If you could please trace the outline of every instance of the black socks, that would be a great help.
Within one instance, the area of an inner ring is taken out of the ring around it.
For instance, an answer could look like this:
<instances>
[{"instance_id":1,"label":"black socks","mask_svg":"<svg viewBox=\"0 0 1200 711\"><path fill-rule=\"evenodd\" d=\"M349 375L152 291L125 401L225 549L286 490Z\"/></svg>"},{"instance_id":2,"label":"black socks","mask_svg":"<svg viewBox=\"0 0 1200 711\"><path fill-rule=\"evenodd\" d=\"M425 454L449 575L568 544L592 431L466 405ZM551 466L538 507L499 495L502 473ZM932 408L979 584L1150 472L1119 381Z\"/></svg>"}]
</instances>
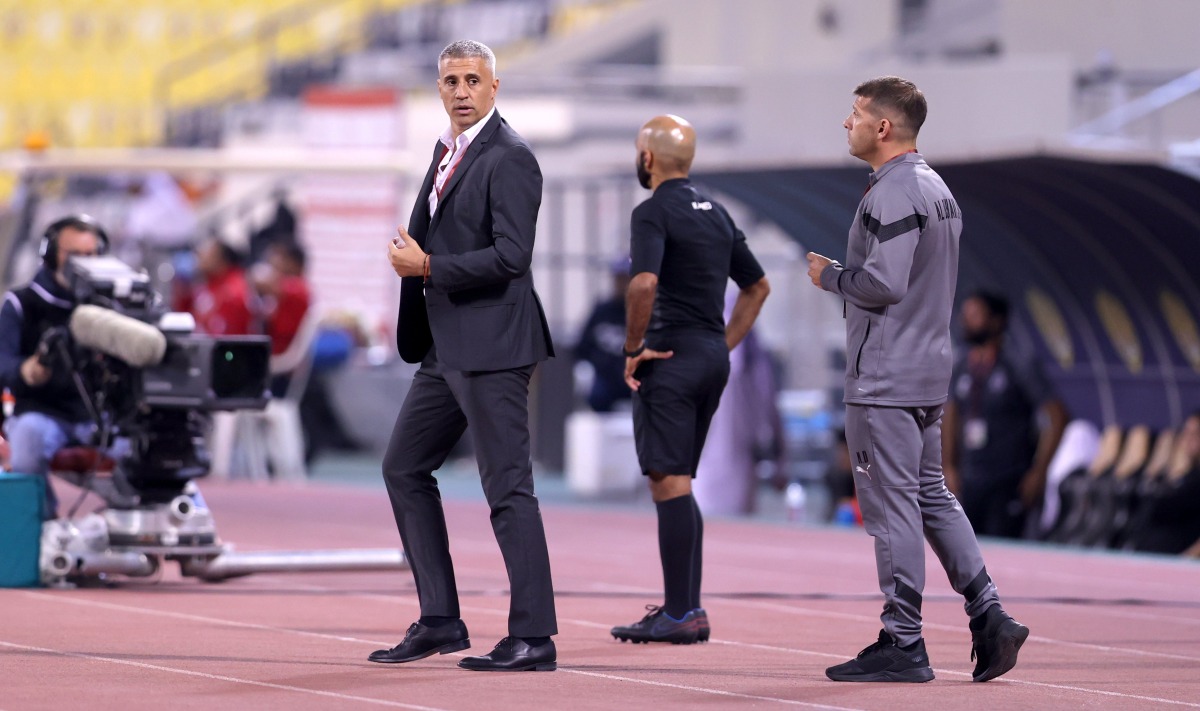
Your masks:
<instances>
[{"instance_id":1,"label":"black socks","mask_svg":"<svg viewBox=\"0 0 1200 711\"><path fill-rule=\"evenodd\" d=\"M548 643L551 639L548 635L543 637L527 637L519 638L531 647L537 647Z\"/></svg>"},{"instance_id":2,"label":"black socks","mask_svg":"<svg viewBox=\"0 0 1200 711\"><path fill-rule=\"evenodd\" d=\"M461 619L457 617L433 616L420 616L419 623L425 627L436 628L451 624ZM520 639L532 647L537 647L548 643L550 639L549 635L542 637L522 637Z\"/></svg>"},{"instance_id":3,"label":"black socks","mask_svg":"<svg viewBox=\"0 0 1200 711\"><path fill-rule=\"evenodd\" d=\"M663 571L665 600L663 606L665 613L674 619L680 619L693 609L699 606L699 591L701 576L702 546L702 518L693 496L689 494L657 503L659 548Z\"/></svg>"},{"instance_id":4,"label":"black socks","mask_svg":"<svg viewBox=\"0 0 1200 711\"><path fill-rule=\"evenodd\" d=\"M450 624L461 618L455 617L433 616L424 616L424 615L419 618L418 622L425 627L436 628Z\"/></svg>"},{"instance_id":5,"label":"black socks","mask_svg":"<svg viewBox=\"0 0 1200 711\"><path fill-rule=\"evenodd\" d=\"M995 603L990 605L980 614L970 619L969 628L972 632L976 632L984 630L987 624L988 617L991 610L996 609L996 614L1003 613L999 603Z\"/></svg>"}]
</instances>

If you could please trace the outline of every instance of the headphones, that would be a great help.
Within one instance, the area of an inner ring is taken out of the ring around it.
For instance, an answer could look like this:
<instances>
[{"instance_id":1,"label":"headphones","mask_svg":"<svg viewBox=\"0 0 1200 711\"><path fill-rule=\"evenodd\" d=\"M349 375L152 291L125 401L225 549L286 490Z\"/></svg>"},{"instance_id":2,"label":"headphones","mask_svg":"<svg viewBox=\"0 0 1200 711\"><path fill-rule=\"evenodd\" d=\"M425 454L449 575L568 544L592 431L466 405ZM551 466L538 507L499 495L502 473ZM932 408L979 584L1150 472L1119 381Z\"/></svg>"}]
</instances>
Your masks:
<instances>
[{"instance_id":1,"label":"headphones","mask_svg":"<svg viewBox=\"0 0 1200 711\"><path fill-rule=\"evenodd\" d=\"M61 218L48 225L44 232L39 245L38 254L42 261L42 265L52 271L56 270L58 266L57 262L58 250L57 244L59 235L63 230L68 228L96 235L99 241L97 254L106 254L111 243L106 232L93 217L85 214L79 214Z\"/></svg>"}]
</instances>

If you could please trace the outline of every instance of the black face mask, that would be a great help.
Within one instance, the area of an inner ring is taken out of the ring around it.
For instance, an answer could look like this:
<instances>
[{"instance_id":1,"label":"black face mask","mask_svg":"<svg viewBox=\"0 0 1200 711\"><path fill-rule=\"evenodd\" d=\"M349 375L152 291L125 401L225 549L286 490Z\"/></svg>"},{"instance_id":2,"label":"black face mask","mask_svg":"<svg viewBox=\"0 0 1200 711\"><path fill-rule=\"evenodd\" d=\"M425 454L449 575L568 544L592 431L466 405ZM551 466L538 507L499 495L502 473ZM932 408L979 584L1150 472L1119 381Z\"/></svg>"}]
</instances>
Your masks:
<instances>
[{"instance_id":1,"label":"black face mask","mask_svg":"<svg viewBox=\"0 0 1200 711\"><path fill-rule=\"evenodd\" d=\"M964 330L964 339L969 346L979 346L988 342L992 336L990 329L985 328L977 330Z\"/></svg>"},{"instance_id":2,"label":"black face mask","mask_svg":"<svg viewBox=\"0 0 1200 711\"><path fill-rule=\"evenodd\" d=\"M1004 327L995 323L994 320L989 320L986 324L975 330L965 328L963 333L964 339L968 345L975 346L983 345L1001 336L1004 330Z\"/></svg>"},{"instance_id":3,"label":"black face mask","mask_svg":"<svg viewBox=\"0 0 1200 711\"><path fill-rule=\"evenodd\" d=\"M644 154L640 153L637 160L636 170L639 183L644 189L650 189L651 185L651 174L646 170L644 160Z\"/></svg>"}]
</instances>

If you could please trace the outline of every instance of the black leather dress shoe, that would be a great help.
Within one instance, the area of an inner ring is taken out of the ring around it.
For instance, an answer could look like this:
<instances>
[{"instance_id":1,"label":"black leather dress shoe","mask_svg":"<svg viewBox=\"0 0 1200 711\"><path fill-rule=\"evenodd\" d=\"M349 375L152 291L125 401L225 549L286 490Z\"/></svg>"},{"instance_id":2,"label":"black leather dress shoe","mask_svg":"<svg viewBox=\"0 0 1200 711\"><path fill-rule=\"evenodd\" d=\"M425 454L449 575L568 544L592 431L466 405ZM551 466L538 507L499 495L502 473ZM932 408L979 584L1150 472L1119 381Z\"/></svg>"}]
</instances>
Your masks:
<instances>
[{"instance_id":1,"label":"black leather dress shoe","mask_svg":"<svg viewBox=\"0 0 1200 711\"><path fill-rule=\"evenodd\" d=\"M403 640L396 646L390 649L373 651L368 657L369 661L381 663L402 663L422 659L437 653L445 654L466 649L470 647L467 629L460 619L451 623L437 627L429 627L417 622L410 626Z\"/></svg>"},{"instance_id":2,"label":"black leather dress shoe","mask_svg":"<svg viewBox=\"0 0 1200 711\"><path fill-rule=\"evenodd\" d=\"M510 636L502 639L489 655L468 657L461 660L458 665L465 669L476 671L553 671L557 668L556 659L556 649L553 641L533 647L519 638Z\"/></svg>"}]
</instances>

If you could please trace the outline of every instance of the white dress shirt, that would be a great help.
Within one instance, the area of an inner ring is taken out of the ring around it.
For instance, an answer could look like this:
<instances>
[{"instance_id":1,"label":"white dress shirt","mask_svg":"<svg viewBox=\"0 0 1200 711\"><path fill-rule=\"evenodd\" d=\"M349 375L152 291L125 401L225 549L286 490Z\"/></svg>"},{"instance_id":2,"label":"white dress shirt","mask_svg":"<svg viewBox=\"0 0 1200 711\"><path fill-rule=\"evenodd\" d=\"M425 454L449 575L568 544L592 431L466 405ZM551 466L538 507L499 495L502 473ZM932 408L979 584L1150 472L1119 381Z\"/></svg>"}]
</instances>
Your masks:
<instances>
[{"instance_id":1,"label":"white dress shirt","mask_svg":"<svg viewBox=\"0 0 1200 711\"><path fill-rule=\"evenodd\" d=\"M431 218L436 212L441 194L472 141L479 134L495 112L495 106L479 121L461 133L456 139L452 139L452 126L447 128L445 132L440 136L439 140L447 149L437 168L432 189L428 197L429 210Z\"/></svg>"}]
</instances>

